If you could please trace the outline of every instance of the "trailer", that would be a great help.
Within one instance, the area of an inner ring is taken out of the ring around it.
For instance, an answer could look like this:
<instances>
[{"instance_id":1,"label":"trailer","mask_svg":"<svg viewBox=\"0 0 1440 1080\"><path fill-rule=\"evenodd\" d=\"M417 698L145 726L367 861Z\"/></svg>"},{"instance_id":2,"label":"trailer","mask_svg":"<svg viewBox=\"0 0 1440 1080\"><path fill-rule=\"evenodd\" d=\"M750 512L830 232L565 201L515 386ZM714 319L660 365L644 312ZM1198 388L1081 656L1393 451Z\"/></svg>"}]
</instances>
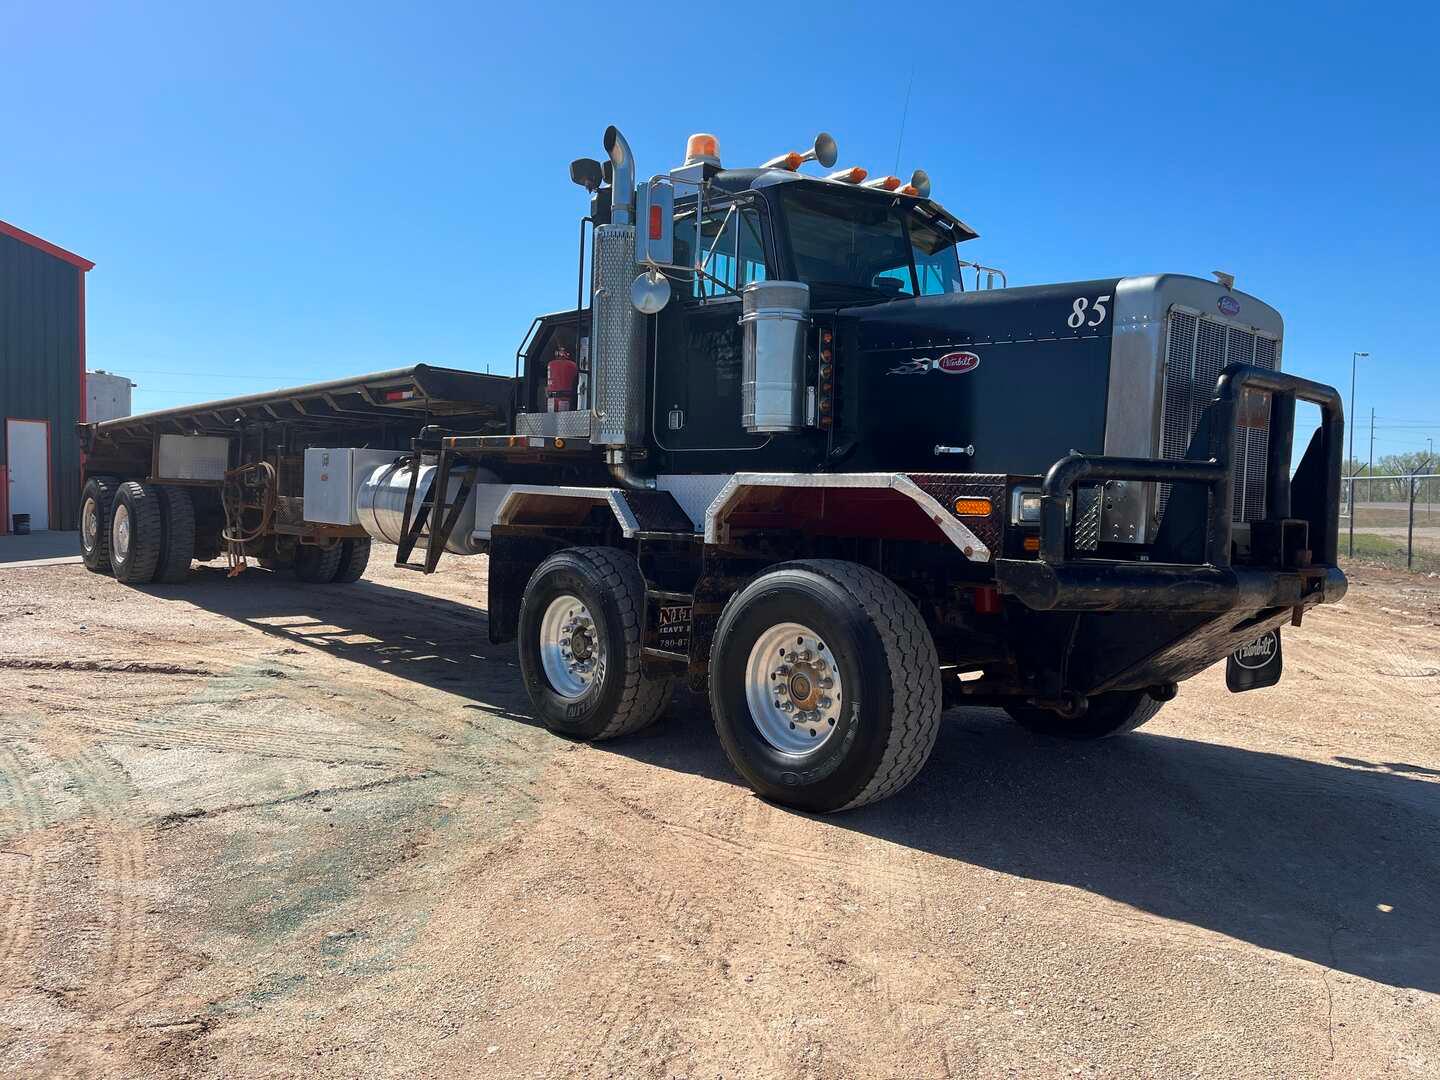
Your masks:
<instances>
[{"instance_id":1,"label":"trailer","mask_svg":"<svg viewBox=\"0 0 1440 1080\"><path fill-rule=\"evenodd\" d=\"M444 555L487 554L489 638L517 642L521 675L538 718L562 735L595 740L630 735L662 715L677 684L708 694L718 735L737 772L763 797L819 813L858 807L900 791L925 764L946 706L999 705L1021 726L1044 737L1099 740L1139 728L1191 677L1223 659L1235 692L1275 685L1282 673L1281 626L1346 592L1336 550L1343 415L1334 389L1280 371L1283 319L1221 273L1212 281L1172 273L1012 288L1001 271L961 259L958 248L977 233L932 198L928 175L870 177L858 167L812 176L806 164L836 165L833 138L751 168L724 169L713 136L692 136L682 165L639 182L627 140L610 127L603 161L576 160L570 175L590 196L580 228L576 308L534 318L507 377L422 366L87 425L81 544L86 566L132 584L183 581L192 559L230 558L323 587L360 578L375 538L395 544L397 564L432 573ZM1291 460L1297 401L1317 406L1321 421L1297 463Z\"/></svg>"}]
</instances>

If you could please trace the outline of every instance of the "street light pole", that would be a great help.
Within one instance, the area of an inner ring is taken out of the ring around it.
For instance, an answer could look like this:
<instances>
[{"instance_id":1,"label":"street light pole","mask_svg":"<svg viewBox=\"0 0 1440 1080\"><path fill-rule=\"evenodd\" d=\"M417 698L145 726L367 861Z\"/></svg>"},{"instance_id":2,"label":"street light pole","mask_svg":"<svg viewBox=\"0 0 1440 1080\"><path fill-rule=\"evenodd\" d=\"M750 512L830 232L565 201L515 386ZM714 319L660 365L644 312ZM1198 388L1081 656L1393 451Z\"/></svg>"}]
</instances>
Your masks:
<instances>
[{"instance_id":1,"label":"street light pole","mask_svg":"<svg viewBox=\"0 0 1440 1080\"><path fill-rule=\"evenodd\" d=\"M1348 457L1352 466L1349 500L1350 519L1349 526L1349 554L1353 559L1354 553L1355 482L1354 461L1354 445L1356 378L1358 360L1361 356L1368 357L1369 352L1352 352L1352 389L1350 399L1350 440Z\"/></svg>"}]
</instances>

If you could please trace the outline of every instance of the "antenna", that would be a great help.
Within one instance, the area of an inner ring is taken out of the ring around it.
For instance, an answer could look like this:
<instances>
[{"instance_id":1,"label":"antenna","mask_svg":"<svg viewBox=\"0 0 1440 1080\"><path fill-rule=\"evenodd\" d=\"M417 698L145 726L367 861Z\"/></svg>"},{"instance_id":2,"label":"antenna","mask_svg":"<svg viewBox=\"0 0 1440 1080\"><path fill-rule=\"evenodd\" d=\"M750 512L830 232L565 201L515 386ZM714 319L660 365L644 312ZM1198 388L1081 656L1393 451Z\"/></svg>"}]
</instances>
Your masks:
<instances>
[{"instance_id":1,"label":"antenna","mask_svg":"<svg viewBox=\"0 0 1440 1080\"><path fill-rule=\"evenodd\" d=\"M912 63L909 79L907 83L907 87L897 141L897 148L894 168L892 172L899 174L900 159L904 133L908 114L908 107L912 92L915 67Z\"/></svg>"}]
</instances>

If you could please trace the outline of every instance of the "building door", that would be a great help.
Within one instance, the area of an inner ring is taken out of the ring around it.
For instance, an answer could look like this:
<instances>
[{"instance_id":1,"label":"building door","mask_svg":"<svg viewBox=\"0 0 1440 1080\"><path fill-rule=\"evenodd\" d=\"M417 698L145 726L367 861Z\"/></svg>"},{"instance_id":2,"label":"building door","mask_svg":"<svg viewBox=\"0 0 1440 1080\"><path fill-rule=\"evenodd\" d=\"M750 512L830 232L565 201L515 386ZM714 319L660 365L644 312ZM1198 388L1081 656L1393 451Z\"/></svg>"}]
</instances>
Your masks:
<instances>
[{"instance_id":1,"label":"building door","mask_svg":"<svg viewBox=\"0 0 1440 1080\"><path fill-rule=\"evenodd\" d=\"M50 462L49 457L49 425L46 421L6 419L7 514L30 514L30 529L37 531L49 529Z\"/></svg>"}]
</instances>

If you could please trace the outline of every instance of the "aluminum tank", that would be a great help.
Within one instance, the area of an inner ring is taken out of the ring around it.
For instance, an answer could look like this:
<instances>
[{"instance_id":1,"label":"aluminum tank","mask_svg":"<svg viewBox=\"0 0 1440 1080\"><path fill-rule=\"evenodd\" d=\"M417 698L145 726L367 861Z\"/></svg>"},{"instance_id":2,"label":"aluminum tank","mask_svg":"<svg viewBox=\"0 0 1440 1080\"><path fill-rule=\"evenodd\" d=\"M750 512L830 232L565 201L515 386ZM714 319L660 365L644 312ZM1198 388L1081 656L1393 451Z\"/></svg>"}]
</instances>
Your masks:
<instances>
[{"instance_id":1,"label":"aluminum tank","mask_svg":"<svg viewBox=\"0 0 1440 1080\"><path fill-rule=\"evenodd\" d=\"M809 287L801 282L763 281L747 285L742 291L743 364L742 375L742 424L748 431L760 433L798 431L806 425L805 349L808 325Z\"/></svg>"},{"instance_id":2,"label":"aluminum tank","mask_svg":"<svg viewBox=\"0 0 1440 1080\"><path fill-rule=\"evenodd\" d=\"M377 467L362 483L357 498L358 521L372 538L399 545L402 536L405 503L412 469L408 464L392 463ZM446 545L446 551L463 555L475 554L481 549L475 537L478 486L498 482L498 477L487 469L473 469L474 481L458 520ZM436 469L436 465L428 464L420 468L415 491L415 506L419 506L428 498ZM449 478L447 496L452 499L458 492L463 472L452 468ZM429 535L428 528L421 533L422 544Z\"/></svg>"}]
</instances>

